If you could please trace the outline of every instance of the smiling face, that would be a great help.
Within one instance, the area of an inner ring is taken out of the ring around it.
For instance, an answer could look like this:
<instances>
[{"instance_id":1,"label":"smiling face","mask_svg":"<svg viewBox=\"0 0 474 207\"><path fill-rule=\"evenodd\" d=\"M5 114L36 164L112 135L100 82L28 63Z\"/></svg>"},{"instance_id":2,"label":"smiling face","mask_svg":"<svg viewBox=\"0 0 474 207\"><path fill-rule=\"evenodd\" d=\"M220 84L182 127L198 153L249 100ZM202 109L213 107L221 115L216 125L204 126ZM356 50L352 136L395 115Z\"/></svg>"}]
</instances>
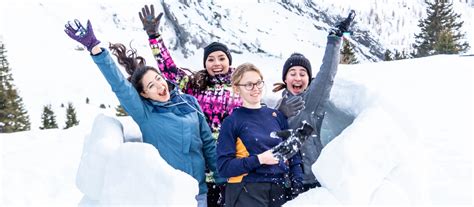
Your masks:
<instances>
[{"instance_id":1,"label":"smiling face","mask_svg":"<svg viewBox=\"0 0 474 207\"><path fill-rule=\"evenodd\" d=\"M297 95L302 93L308 86L309 80L309 76L306 69L304 67L300 66L292 66L288 71L285 77L285 82L287 86L288 91L290 91L293 95Z\"/></svg>"},{"instance_id":2,"label":"smiling face","mask_svg":"<svg viewBox=\"0 0 474 207\"><path fill-rule=\"evenodd\" d=\"M243 73L242 77L238 83L233 86L234 91L238 94L239 94L243 101L243 106L247 108L261 108L262 90L264 84L261 75L255 71L247 71Z\"/></svg>"},{"instance_id":3,"label":"smiling face","mask_svg":"<svg viewBox=\"0 0 474 207\"><path fill-rule=\"evenodd\" d=\"M170 98L169 90L168 89L168 85L164 78L159 74L156 72L152 70L148 70L144 75L142 79L141 80L142 86L143 84L143 91L139 93L142 97L148 98L155 101L164 102L168 101Z\"/></svg>"},{"instance_id":4,"label":"smiling face","mask_svg":"<svg viewBox=\"0 0 474 207\"><path fill-rule=\"evenodd\" d=\"M229 72L229 60L225 53L222 51L215 51L211 53L210 53L207 58L205 62L206 69L209 75L214 76L220 74L225 74Z\"/></svg>"}]
</instances>

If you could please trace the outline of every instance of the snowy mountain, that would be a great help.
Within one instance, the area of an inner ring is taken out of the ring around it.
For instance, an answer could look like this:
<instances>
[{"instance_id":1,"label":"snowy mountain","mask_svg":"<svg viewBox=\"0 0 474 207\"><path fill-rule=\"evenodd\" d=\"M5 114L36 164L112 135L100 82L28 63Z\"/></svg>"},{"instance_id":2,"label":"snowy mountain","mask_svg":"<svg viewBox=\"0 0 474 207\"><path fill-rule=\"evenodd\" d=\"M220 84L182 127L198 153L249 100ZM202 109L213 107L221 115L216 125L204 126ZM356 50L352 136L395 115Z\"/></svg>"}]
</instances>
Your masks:
<instances>
[{"instance_id":1,"label":"snowy mountain","mask_svg":"<svg viewBox=\"0 0 474 207\"><path fill-rule=\"evenodd\" d=\"M96 105L116 106L118 102L93 64L77 50L79 45L64 35L63 27L66 22L75 18L82 20L90 19L95 27L95 32L106 48L108 42L130 44L152 64L153 60L148 46L146 34L141 28L138 12L146 4L155 4L157 10L165 13L161 27L162 33L175 61L180 66L198 70L202 68L202 48L211 41L220 41L228 44L234 55L234 66L244 62L266 59L261 67L279 73L285 58L295 51L305 54L315 66L319 65L324 49L327 30L336 22L345 17L350 9L356 10L357 14L353 28L356 33L351 37L356 45L357 58L362 62L378 61L385 49L408 50L413 40L413 34L418 31L417 22L424 13L423 0L409 1L405 0L385 1L366 0L362 1L349 1L269 0L248 0L242 1L208 0L193 1L189 0L164 0L158 1L142 0L132 1L86 0L81 2L48 0L24 0L16 1L1 1L0 37L2 36L8 52L8 57L16 84L30 112L34 128L38 128L42 105L51 104L56 111L60 111L59 105L70 101L76 104L83 103L87 97ZM473 8L465 1L453 1L457 12L462 14L465 25L466 36L470 43L474 42ZM70 88L70 93L62 94L58 87ZM271 77L270 81L276 82L279 78Z\"/></svg>"},{"instance_id":2,"label":"snowy mountain","mask_svg":"<svg viewBox=\"0 0 474 207\"><path fill-rule=\"evenodd\" d=\"M385 49L408 49L417 30L416 24L424 13L423 0L365 0L361 1L261 0L228 1L224 0L166 0L158 1L94 0L72 1L40 0L8 0L0 2L0 38L8 50L7 54L15 81L32 121L32 131L0 135L2 159L0 174L2 178L2 194L0 206L67 206L94 203L81 186L88 185L77 173L81 162L86 162L83 152L91 152L94 161L104 161L114 154L107 168L94 169L104 163L94 162L84 170L109 176L95 177L94 186L103 181L111 185L91 189L97 194L109 191L94 198L106 203L115 203L114 195L124 196L123 204L136 202L138 194L126 193L126 188L136 190L149 198L160 192L159 185L137 189L133 183L154 183L168 182L169 192L159 197L168 202L179 192L179 180L172 176L176 172L169 168L146 168L149 163L163 163L158 153L144 144L116 142L122 137L94 137L104 141L97 149L88 144L96 115L103 113L112 117L118 101L87 53L77 49L78 44L64 35L64 23L75 18L82 20L90 19L104 48L110 42L130 43L150 64L154 64L138 14L143 5L152 4L165 13L161 30L176 63L181 66L197 70L202 68L202 47L213 40L227 43L232 51L234 66L244 62L252 62L262 69L267 84L265 98L271 106L278 95L271 92L271 84L281 80L281 69L286 57L294 51L302 52L311 60L314 75L321 63L327 31L335 22L345 17L351 8L357 12L353 38L361 65L341 65L331 95L331 108L325 121L324 141L327 145L313 169L324 186L304 194L287 205L294 206L325 204L413 204L472 205L472 109L473 57L439 56L408 60L376 63ZM38 130L43 105L52 104L60 129L65 120L65 109L59 106L71 101L77 109L80 125L67 130ZM455 1L455 6L465 22L464 29L470 44L474 45L473 1ZM148 174L134 178L133 182L120 183L122 188L114 188L114 183L122 174L117 173L125 169L132 174L148 169ZM137 134L131 123L121 119L126 134ZM121 164L133 164L134 168L124 168ZM193 198L184 198L182 202L194 202ZM194 189L190 186L185 193L192 193ZM107 109L98 108L103 103ZM91 103L84 103L87 97Z\"/></svg>"}]
</instances>

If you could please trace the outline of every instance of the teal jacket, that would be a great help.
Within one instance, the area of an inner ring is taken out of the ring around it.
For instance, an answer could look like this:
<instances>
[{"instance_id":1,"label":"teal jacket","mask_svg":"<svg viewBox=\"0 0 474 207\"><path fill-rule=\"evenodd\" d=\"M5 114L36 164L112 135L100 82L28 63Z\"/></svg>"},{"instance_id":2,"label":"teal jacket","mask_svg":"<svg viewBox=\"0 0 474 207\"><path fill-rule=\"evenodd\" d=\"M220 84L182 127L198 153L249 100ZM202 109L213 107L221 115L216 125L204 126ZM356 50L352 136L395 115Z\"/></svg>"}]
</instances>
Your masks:
<instances>
[{"instance_id":1,"label":"teal jacket","mask_svg":"<svg viewBox=\"0 0 474 207\"><path fill-rule=\"evenodd\" d=\"M205 181L205 172L206 166L217 175L216 170L216 144L209 127L195 98L186 94L179 94L177 87L170 89L170 100L166 102L158 102L143 98L139 94L129 81L128 82L119 69L108 51L102 48L102 53L91 56L110 85L125 110L134 120L139 126L143 136L143 141L156 147L163 159L174 168L181 170L195 178L199 183L199 194L207 193L207 187Z\"/></svg>"}]
</instances>

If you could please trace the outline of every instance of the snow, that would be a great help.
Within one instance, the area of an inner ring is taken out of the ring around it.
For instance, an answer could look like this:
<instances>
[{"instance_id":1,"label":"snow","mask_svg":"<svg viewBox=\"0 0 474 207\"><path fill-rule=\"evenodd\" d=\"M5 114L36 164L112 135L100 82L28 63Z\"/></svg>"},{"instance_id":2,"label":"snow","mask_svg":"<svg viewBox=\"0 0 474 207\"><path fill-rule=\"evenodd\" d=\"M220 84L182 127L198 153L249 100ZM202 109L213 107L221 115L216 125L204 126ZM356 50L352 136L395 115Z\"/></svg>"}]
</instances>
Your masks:
<instances>
[{"instance_id":1,"label":"snow","mask_svg":"<svg viewBox=\"0 0 474 207\"><path fill-rule=\"evenodd\" d=\"M0 135L0 146L2 158L0 163L1 191L0 206L98 206L119 204L130 205L175 205L196 206L194 196L198 193L197 182L186 174L170 167L160 156L158 151L149 144L122 141L136 141L141 135L135 123L128 117L116 118L114 107L119 103L86 51L75 51L76 43L66 37L62 29L65 21L77 17L83 20L90 14L104 14L90 17L104 46L110 41L127 43L133 38L140 54L153 64L136 12L144 4L154 3L145 0L137 2L119 1L120 4L93 1L89 4L78 4L72 9L65 9L68 3L43 1L29 4L21 1L10 2L4 15L5 5L2 1L1 37L6 44L8 59L12 68L13 76L33 123L31 131ZM323 187L306 192L284 206L349 205L472 205L472 159L474 74L472 68L474 56L440 55L432 57L388 62L340 65L331 95L331 103L345 118L326 116L324 132L328 132L327 143L313 169ZM263 54L233 54L234 67L243 62L252 62L262 69L266 83L265 100L272 106L279 95L271 92L271 83L281 81L281 67L286 57L268 57ZM59 105L72 101L78 114L79 125L66 130L58 129L38 130L42 106L51 103L61 129L65 120L65 109ZM200 68L203 60L200 52L186 60L178 51L172 51L175 61L191 68ZM322 50L304 53L311 61L315 75L322 60ZM279 46L262 37L260 42L273 50ZM110 17L115 12L124 17L117 26ZM17 12L24 9L36 19L18 17ZM4 21L3 15L16 19L12 21ZM298 46L282 45L298 51ZM246 21L261 25L264 20L254 21ZM106 104L106 109L99 108L99 104ZM86 96L90 98L90 104L85 103ZM244 9L249 5L235 5ZM323 42L323 37L314 37ZM300 47L308 51L307 46ZM31 31L35 31L33 39Z\"/></svg>"}]
</instances>

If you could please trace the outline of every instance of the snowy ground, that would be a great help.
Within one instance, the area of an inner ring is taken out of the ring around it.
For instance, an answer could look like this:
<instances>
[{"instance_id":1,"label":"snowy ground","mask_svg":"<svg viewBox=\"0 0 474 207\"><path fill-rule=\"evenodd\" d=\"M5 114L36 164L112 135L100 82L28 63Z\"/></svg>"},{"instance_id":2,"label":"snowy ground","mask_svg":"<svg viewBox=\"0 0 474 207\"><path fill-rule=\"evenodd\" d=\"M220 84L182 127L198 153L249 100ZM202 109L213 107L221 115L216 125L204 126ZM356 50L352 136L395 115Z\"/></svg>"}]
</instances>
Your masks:
<instances>
[{"instance_id":1,"label":"snowy ground","mask_svg":"<svg viewBox=\"0 0 474 207\"><path fill-rule=\"evenodd\" d=\"M62 28L66 20L77 17L83 20L90 17L97 20L97 34L105 45L110 41L126 43L133 39L139 53L153 65L143 32L136 17L136 8L150 1L141 0L115 5L112 10L109 3L77 4L71 9L47 1L31 4L20 1L8 2L6 16L16 21L0 21L0 28L7 28L0 38L4 38L16 85L19 89L33 124L32 131L0 135L0 182L1 189L0 206L84 206L102 204L193 204L197 186L190 177L166 165L155 150L148 145L137 143L122 143L119 123L102 116L100 124L92 125L99 113L114 117L114 108L118 103L106 82L86 52L73 50L77 44L65 36ZM323 133L324 143L328 143L313 169L324 187L312 190L289 202L287 206L314 206L320 204L368 204L472 206L472 160L474 73L474 57L461 57L453 55L380 63L369 63L354 65L341 65L331 96L333 108L326 118ZM278 94L271 93L271 83L281 81L281 66L285 60L256 54L233 54L234 67L243 62L252 62L262 69L266 83L266 101L272 106ZM64 126L65 109L59 106L73 101L81 125L67 130L57 129L40 131L38 127L43 105L52 104L60 127ZM185 60L181 54L171 51L178 65L194 68L201 68L202 52ZM321 62L322 50L305 53L311 61L315 75ZM121 23L126 29L116 28L110 17L115 13L136 18ZM126 136L132 138L139 136L129 119L119 119L123 124ZM100 109L99 104L105 104L108 108ZM90 104L85 104L86 97L90 98ZM23 12L29 15L18 16Z\"/></svg>"},{"instance_id":2,"label":"snowy ground","mask_svg":"<svg viewBox=\"0 0 474 207\"><path fill-rule=\"evenodd\" d=\"M330 99L339 110L354 117L354 122L326 146L313 169L324 187L312 190L289 202L287 206L310 206L320 204L352 204L365 205L369 204L412 205L472 205L472 138L473 72L470 66L474 65L474 57L436 56L428 58L382 63L341 66ZM100 112L113 117L113 110L101 110L91 106L78 106L81 119L81 125L67 130L41 130L1 135L2 161L2 206L84 206L102 203L147 204L190 204L194 202L193 193L197 192L197 186L190 177L166 165L155 149L146 144L136 143L123 143L119 123L104 116L98 116L105 119L92 130L92 121ZM137 131L128 119L123 119L127 137L137 137ZM337 125L336 121L324 127L329 131ZM83 169L78 171L80 161Z\"/></svg>"}]
</instances>

